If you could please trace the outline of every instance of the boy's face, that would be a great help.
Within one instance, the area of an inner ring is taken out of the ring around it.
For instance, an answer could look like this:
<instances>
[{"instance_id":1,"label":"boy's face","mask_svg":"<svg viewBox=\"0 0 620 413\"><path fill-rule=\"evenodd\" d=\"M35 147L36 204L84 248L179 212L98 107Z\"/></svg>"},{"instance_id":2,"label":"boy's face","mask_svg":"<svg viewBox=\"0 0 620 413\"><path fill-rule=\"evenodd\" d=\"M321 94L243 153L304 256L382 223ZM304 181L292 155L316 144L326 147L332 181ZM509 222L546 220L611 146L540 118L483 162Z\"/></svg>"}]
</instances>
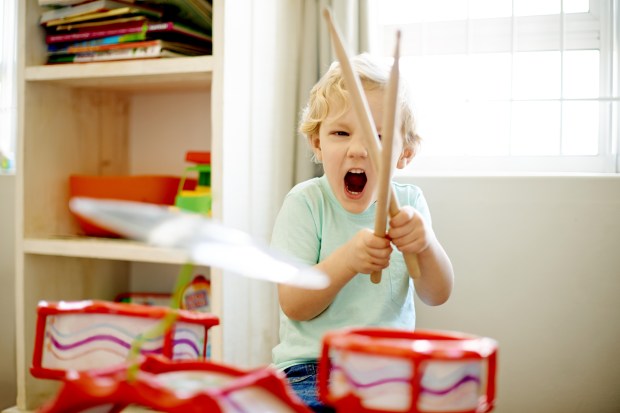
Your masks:
<instances>
[{"instance_id":1,"label":"boy's face","mask_svg":"<svg viewBox=\"0 0 620 413\"><path fill-rule=\"evenodd\" d=\"M377 199L378 173L373 167L362 133L362 129L352 106L340 115L341 108L331 102L328 116L321 124L318 135L314 135L310 138L313 150L318 160L322 162L329 183L336 197L340 203L349 213L360 213L364 211ZM382 128L384 91L380 90L366 91L366 96L379 136ZM399 168L405 167L413 157L413 151L409 148L403 148L403 140L399 128L396 128L393 141L394 149L393 165Z\"/></svg>"}]
</instances>

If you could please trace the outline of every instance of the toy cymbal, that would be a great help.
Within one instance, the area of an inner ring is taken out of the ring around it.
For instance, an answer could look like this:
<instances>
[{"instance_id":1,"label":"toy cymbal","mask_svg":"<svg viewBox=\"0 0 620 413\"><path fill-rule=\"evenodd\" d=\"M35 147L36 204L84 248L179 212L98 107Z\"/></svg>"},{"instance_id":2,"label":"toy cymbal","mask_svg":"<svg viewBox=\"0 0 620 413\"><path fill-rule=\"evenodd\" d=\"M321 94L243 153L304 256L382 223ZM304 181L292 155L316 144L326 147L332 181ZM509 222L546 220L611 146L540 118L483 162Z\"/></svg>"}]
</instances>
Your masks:
<instances>
[{"instance_id":1,"label":"toy cymbal","mask_svg":"<svg viewBox=\"0 0 620 413\"><path fill-rule=\"evenodd\" d=\"M326 275L310 266L300 263L257 242L248 233L227 227L199 214L175 211L166 206L138 202L75 197L70 202L70 208L75 213L128 238L148 243L155 246L181 249L189 252L191 262L201 265L213 266L248 277L310 289L323 289L330 283Z\"/></svg>"}]
</instances>

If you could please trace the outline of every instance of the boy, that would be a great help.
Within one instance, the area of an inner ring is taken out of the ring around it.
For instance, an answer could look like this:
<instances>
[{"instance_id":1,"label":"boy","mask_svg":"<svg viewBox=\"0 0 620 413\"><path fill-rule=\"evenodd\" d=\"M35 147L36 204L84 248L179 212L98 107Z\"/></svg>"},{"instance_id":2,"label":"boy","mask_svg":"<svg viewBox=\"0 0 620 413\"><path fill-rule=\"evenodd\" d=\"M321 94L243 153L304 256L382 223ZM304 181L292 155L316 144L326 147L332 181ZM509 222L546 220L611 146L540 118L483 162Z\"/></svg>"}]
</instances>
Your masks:
<instances>
[{"instance_id":1,"label":"boy","mask_svg":"<svg viewBox=\"0 0 620 413\"><path fill-rule=\"evenodd\" d=\"M326 290L311 291L283 285L278 286L279 301L281 309L280 344L273 349L274 365L284 371L293 389L314 411L332 411L318 402L316 392L316 369L322 336L327 331L350 326L381 326L411 330L415 328L414 290L425 304L440 305L448 299L452 289L453 272L450 260L433 233L427 204L419 188L412 185L392 184L402 207L397 215L390 218L387 238L375 236L372 230L374 226L378 173L372 166L357 118L346 91L339 64L334 63L314 87L302 116L300 131L305 134L317 160L323 164L325 174L297 185L289 192L277 217L272 238L272 246L296 257L307 264L314 265L330 277L331 283ZM384 92L391 68L364 54L353 58L352 66L359 76L380 137ZM413 158L420 139L416 132L410 103L402 87L399 108L400 128L396 128L394 138L396 167L403 169ZM421 276L414 282L407 272L402 253L417 253ZM368 274L383 269L383 280L373 285Z\"/></svg>"}]
</instances>

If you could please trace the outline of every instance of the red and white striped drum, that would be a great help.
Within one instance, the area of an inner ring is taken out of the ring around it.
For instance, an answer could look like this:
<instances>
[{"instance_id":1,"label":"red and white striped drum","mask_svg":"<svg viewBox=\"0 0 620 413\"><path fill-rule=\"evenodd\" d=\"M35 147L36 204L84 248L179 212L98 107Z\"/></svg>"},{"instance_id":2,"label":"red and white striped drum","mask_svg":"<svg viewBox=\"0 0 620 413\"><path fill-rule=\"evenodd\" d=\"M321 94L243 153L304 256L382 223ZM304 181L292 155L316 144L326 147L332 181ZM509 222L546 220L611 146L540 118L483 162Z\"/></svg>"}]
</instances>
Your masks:
<instances>
[{"instance_id":1,"label":"red and white striped drum","mask_svg":"<svg viewBox=\"0 0 620 413\"><path fill-rule=\"evenodd\" d=\"M319 394L322 401L333 406L339 411L371 412L468 413L489 412L494 408L497 361L497 342L493 339L453 332L421 330L409 331L375 328L342 329L327 333L324 338L319 369Z\"/></svg>"},{"instance_id":2,"label":"red and white striped drum","mask_svg":"<svg viewBox=\"0 0 620 413\"><path fill-rule=\"evenodd\" d=\"M312 413L288 387L283 373L271 368L262 368L250 371L244 371L233 367L202 360L170 360L162 356L147 355L136 367L135 377L130 377L131 367L127 364L99 370L69 371L64 378L58 394L38 411L39 413L119 413L131 405L139 406L159 412L178 413Z\"/></svg>"}]
</instances>

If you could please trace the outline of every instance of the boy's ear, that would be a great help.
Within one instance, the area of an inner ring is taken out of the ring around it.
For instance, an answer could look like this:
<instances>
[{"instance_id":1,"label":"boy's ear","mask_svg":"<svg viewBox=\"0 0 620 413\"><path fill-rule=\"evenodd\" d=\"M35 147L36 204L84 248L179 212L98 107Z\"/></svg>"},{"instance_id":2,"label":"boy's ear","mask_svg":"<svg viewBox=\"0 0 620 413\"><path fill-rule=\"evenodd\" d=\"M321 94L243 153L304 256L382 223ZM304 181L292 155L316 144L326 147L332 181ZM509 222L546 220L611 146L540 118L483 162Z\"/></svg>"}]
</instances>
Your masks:
<instances>
[{"instance_id":1,"label":"boy's ear","mask_svg":"<svg viewBox=\"0 0 620 413\"><path fill-rule=\"evenodd\" d=\"M310 142L310 145L317 161L322 162L322 154L320 142L320 138L318 134L313 134L308 138Z\"/></svg>"},{"instance_id":2,"label":"boy's ear","mask_svg":"<svg viewBox=\"0 0 620 413\"><path fill-rule=\"evenodd\" d=\"M406 167L411 161L415 155L415 151L412 147L406 146L408 147L404 147L401 153L396 166L398 169L402 169Z\"/></svg>"}]
</instances>

